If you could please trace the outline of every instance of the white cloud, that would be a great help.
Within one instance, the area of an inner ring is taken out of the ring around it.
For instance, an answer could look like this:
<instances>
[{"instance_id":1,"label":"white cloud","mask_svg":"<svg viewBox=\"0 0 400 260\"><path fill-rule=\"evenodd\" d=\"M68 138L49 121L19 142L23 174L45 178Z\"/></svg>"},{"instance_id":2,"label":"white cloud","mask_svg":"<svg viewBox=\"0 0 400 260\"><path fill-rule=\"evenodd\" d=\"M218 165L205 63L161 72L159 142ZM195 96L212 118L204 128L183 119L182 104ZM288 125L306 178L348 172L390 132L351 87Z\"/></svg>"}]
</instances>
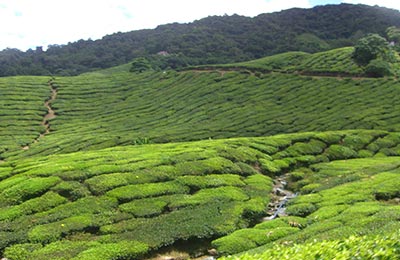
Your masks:
<instances>
[{"instance_id":1,"label":"white cloud","mask_svg":"<svg viewBox=\"0 0 400 260\"><path fill-rule=\"evenodd\" d=\"M396 0L344 0L343 3L358 4L363 4L372 6L376 5L395 9L400 10L400 1Z\"/></svg>"}]
</instances>

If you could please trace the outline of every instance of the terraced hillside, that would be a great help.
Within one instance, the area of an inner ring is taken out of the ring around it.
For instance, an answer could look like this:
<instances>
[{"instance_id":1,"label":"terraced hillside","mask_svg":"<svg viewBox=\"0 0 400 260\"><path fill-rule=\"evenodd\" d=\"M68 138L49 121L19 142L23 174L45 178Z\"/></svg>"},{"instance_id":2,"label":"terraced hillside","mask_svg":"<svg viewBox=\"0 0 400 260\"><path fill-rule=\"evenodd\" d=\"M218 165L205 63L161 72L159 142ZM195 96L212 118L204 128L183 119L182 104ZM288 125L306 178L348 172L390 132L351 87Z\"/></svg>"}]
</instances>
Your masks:
<instances>
[{"instance_id":1,"label":"terraced hillside","mask_svg":"<svg viewBox=\"0 0 400 260\"><path fill-rule=\"evenodd\" d=\"M42 123L43 117L47 112L44 103L51 95L48 81L49 77L10 77L6 78L0 78L0 127L0 160L3 152L10 150L18 150L37 139L41 133L45 133L45 127Z\"/></svg>"},{"instance_id":2,"label":"terraced hillside","mask_svg":"<svg viewBox=\"0 0 400 260\"><path fill-rule=\"evenodd\" d=\"M130 73L128 65L73 77L16 77L0 79L0 134L0 256L10 259L156 259L158 254L168 256L173 253L182 258L211 254L251 259L301 256L301 259L317 258L319 252L345 257L356 254L369 259L379 255L395 259L399 257L400 201L399 179L400 155L400 84L396 77L374 79L360 76L349 58L349 48L315 54L293 53L269 57L245 64L177 71ZM352 251L356 243L364 244L358 252Z\"/></svg>"},{"instance_id":3,"label":"terraced hillside","mask_svg":"<svg viewBox=\"0 0 400 260\"><path fill-rule=\"evenodd\" d=\"M221 255L236 253L276 241L293 241L299 243L316 239L341 239L351 235L370 234L379 234L400 228L400 207L398 203L398 195L400 156L400 134L381 131L344 131L340 132L309 133L253 138L243 138L194 142L121 147L20 160L11 164L1 164L2 174L0 204L0 244L5 256L11 259L116 259L129 259L140 257L161 247L176 243L195 244L202 241L216 239L211 243ZM287 206L288 217L282 217L255 225L265 214L273 185L272 178L286 174L291 189L302 193Z\"/></svg>"},{"instance_id":4,"label":"terraced hillside","mask_svg":"<svg viewBox=\"0 0 400 260\"><path fill-rule=\"evenodd\" d=\"M246 62L228 64L199 66L191 67L199 70L216 69L238 70L242 69L246 69L251 71L268 72L297 73L295 74L317 76L350 77L365 77L365 73L362 67L356 63L352 57L354 51L354 47L345 47L328 51L311 54L303 52L289 52L263 58ZM400 69L400 64L395 62L392 66L395 75L399 75ZM400 60L399 55L396 59Z\"/></svg>"},{"instance_id":5,"label":"terraced hillside","mask_svg":"<svg viewBox=\"0 0 400 260\"><path fill-rule=\"evenodd\" d=\"M307 76L275 72L250 72L244 69L236 71L218 70L173 72L146 72L137 74L128 72L129 67L123 65L121 68L102 72L85 74L77 77L58 77L53 80L53 85L57 90L57 98L50 103L56 114L55 118L50 120L51 132L39 142L34 142L34 137L19 140L19 146L29 146L29 150L22 153L15 146L3 148L2 157L29 156L36 154L50 154L102 148L120 145L177 141L185 141L246 136L260 136L308 131L319 131L349 129L378 129L399 131L399 101L397 97L400 89L400 84L396 78L373 79L365 78ZM265 60L286 60L279 56L274 56ZM312 67L307 59L300 65ZM44 129L38 125L36 136ZM328 56L323 53L311 55L321 57ZM43 84L43 91L50 91ZM26 92L27 97L32 93Z\"/></svg>"}]
</instances>

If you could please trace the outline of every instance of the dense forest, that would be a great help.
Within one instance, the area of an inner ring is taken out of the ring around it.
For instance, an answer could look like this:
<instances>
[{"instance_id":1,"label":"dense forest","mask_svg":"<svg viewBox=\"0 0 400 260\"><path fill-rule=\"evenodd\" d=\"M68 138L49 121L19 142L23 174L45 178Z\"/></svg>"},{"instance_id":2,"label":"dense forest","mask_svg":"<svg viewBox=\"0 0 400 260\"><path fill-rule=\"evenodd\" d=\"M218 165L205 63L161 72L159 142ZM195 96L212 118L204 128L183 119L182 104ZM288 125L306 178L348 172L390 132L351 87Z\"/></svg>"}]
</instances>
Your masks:
<instances>
[{"instance_id":1,"label":"dense forest","mask_svg":"<svg viewBox=\"0 0 400 260\"><path fill-rule=\"evenodd\" d=\"M374 6L341 4L337 5L318 6L311 9L302 9L296 8L274 13L262 14L253 18L236 15L228 16L212 16L186 24L174 24L161 25L156 28L108 35L99 40L82 40L64 45L49 45L46 51L41 47L24 52L17 49L6 49L0 52L0 76L21 75L73 75L126 63L136 58L161 53L165 55L171 55L168 62L173 66L236 62L249 60L269 55L290 51L303 51L312 53L345 46L353 45L360 38L368 33L385 34L385 29L390 26L400 26L400 11Z\"/></svg>"}]
</instances>

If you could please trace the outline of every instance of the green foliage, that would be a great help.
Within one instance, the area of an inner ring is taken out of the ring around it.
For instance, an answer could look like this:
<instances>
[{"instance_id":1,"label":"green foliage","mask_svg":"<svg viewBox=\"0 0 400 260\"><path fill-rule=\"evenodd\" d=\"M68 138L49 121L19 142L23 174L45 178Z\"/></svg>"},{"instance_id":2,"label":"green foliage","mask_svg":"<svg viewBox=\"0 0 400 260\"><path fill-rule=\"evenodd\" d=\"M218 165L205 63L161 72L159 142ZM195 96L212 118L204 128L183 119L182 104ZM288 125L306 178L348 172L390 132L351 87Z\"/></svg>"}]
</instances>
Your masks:
<instances>
[{"instance_id":1,"label":"green foliage","mask_svg":"<svg viewBox=\"0 0 400 260\"><path fill-rule=\"evenodd\" d=\"M340 145L332 145L326 150L326 154L330 160L334 160L343 159L353 158L357 156L357 153L352 149L348 147Z\"/></svg>"},{"instance_id":2,"label":"green foliage","mask_svg":"<svg viewBox=\"0 0 400 260\"><path fill-rule=\"evenodd\" d=\"M115 243L103 244L89 249L84 251L72 259L86 260L107 259L111 260L114 259L137 259L145 254L150 249L146 244L135 241L120 241L122 242Z\"/></svg>"},{"instance_id":3,"label":"green foliage","mask_svg":"<svg viewBox=\"0 0 400 260\"><path fill-rule=\"evenodd\" d=\"M151 183L145 184L129 185L114 189L106 193L109 196L116 198L120 201L129 201L133 199L143 198L157 196L173 194L184 194L189 192L189 187L182 185L177 182L164 182L162 183Z\"/></svg>"},{"instance_id":4,"label":"green foliage","mask_svg":"<svg viewBox=\"0 0 400 260\"><path fill-rule=\"evenodd\" d=\"M0 193L0 205L4 204L7 205L12 205L17 204L29 199L40 195L46 192L50 188L60 182L60 178L56 177L46 177L44 178L29 178L15 185L5 189Z\"/></svg>"},{"instance_id":5,"label":"green foliage","mask_svg":"<svg viewBox=\"0 0 400 260\"><path fill-rule=\"evenodd\" d=\"M7 49L0 52L0 76L15 75L77 75L81 73L128 63L136 58L143 57L150 58L158 53L182 56L184 61L189 60L191 65L243 61L288 51L297 50L310 51L314 52L351 45L366 33L378 33L383 35L388 26L399 26L399 13L395 10L379 8L363 5L340 4L336 5L319 6L306 10L302 9L288 10L271 14L265 14L252 18L237 15L208 17L188 24L175 24L161 25L152 30L142 30L105 36L100 40L82 40L64 45L50 45L45 52L40 48L23 52L16 49ZM168 64L177 64L181 60L174 61L172 57ZM122 67L128 70L130 65Z\"/></svg>"},{"instance_id":6,"label":"green foliage","mask_svg":"<svg viewBox=\"0 0 400 260\"><path fill-rule=\"evenodd\" d=\"M389 76L393 74L391 67L389 63L383 60L377 59L373 59L375 60L371 60L367 66L366 65L365 71L368 76L377 78L387 76Z\"/></svg>"},{"instance_id":7,"label":"green foliage","mask_svg":"<svg viewBox=\"0 0 400 260\"><path fill-rule=\"evenodd\" d=\"M271 229L267 230L257 229L242 229L231 234L213 241L212 246L216 248L219 254L224 255L228 255L237 253L245 251L278 239L287 235L298 231L298 228L286 227L278 227Z\"/></svg>"},{"instance_id":8,"label":"green foliage","mask_svg":"<svg viewBox=\"0 0 400 260\"><path fill-rule=\"evenodd\" d=\"M80 216L75 216L68 218L61 221L51 223L37 226L30 231L28 235L30 241L36 243L47 243L56 241L60 239L67 234L78 231L83 231L83 230L91 227L93 222L91 215L82 215Z\"/></svg>"},{"instance_id":9,"label":"green foliage","mask_svg":"<svg viewBox=\"0 0 400 260\"><path fill-rule=\"evenodd\" d=\"M139 58L135 58L137 59L133 60L131 70L130 68L130 72L134 72L141 73L145 71L150 70L152 67L149 61L145 58L141 58L143 57Z\"/></svg>"},{"instance_id":10,"label":"green foliage","mask_svg":"<svg viewBox=\"0 0 400 260\"><path fill-rule=\"evenodd\" d=\"M393 41L396 47L398 48L400 41L400 28L399 28L395 26L391 26L386 29L386 31L387 37L389 41Z\"/></svg>"},{"instance_id":11,"label":"green foliage","mask_svg":"<svg viewBox=\"0 0 400 260\"><path fill-rule=\"evenodd\" d=\"M40 197L35 198L31 199L13 207L7 208L0 212L0 220L4 221L5 220L12 220L18 217L44 211L50 209L66 202L67 200L63 197L57 194L50 191Z\"/></svg>"},{"instance_id":12,"label":"green foliage","mask_svg":"<svg viewBox=\"0 0 400 260\"><path fill-rule=\"evenodd\" d=\"M260 254L253 254L249 253L236 257L227 257L221 259L241 259L245 260L260 259L333 259L350 259L354 258L365 259L373 259L377 258L382 259L396 259L400 257L399 249L400 247L399 239L400 235L397 231L384 235L372 236L351 236L345 239L329 241L318 241L301 244L293 244L287 245L281 244L277 244Z\"/></svg>"},{"instance_id":13,"label":"green foliage","mask_svg":"<svg viewBox=\"0 0 400 260\"><path fill-rule=\"evenodd\" d=\"M389 45L385 38L382 37L377 34L372 34L360 39L355 46L353 57L359 64L366 65L370 63L371 61L379 58L380 59L391 62L392 61L391 52Z\"/></svg>"},{"instance_id":14,"label":"green foliage","mask_svg":"<svg viewBox=\"0 0 400 260\"><path fill-rule=\"evenodd\" d=\"M287 209L287 213L290 215L298 216L300 217L304 217L310 214L316 210L317 208L314 204L310 203L299 203L297 204L289 205Z\"/></svg>"}]
</instances>

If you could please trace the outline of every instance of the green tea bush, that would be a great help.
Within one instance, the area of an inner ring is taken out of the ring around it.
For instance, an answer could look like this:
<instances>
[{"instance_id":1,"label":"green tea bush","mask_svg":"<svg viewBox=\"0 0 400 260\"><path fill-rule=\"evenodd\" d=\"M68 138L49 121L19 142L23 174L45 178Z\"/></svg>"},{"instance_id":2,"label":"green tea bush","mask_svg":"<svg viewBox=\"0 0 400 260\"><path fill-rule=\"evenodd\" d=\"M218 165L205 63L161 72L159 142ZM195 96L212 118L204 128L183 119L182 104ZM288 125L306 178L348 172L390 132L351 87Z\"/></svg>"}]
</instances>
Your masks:
<instances>
[{"instance_id":1,"label":"green tea bush","mask_svg":"<svg viewBox=\"0 0 400 260\"><path fill-rule=\"evenodd\" d=\"M90 214L98 214L106 212L112 211L116 208L118 204L116 199L108 197L84 197L86 198L79 199L73 202L63 204L49 210L35 214L35 217L37 217L39 223L46 223L60 221L60 220L74 216Z\"/></svg>"},{"instance_id":2,"label":"green tea bush","mask_svg":"<svg viewBox=\"0 0 400 260\"><path fill-rule=\"evenodd\" d=\"M370 134L363 134L358 133L356 134L352 134L346 135L344 139L343 140L343 145L348 147L354 150L360 150L367 146L372 140L373 140L374 136Z\"/></svg>"},{"instance_id":3,"label":"green tea bush","mask_svg":"<svg viewBox=\"0 0 400 260\"><path fill-rule=\"evenodd\" d=\"M297 232L300 229L291 227L276 227L276 228L268 230L253 228L252 230L251 228L239 230L227 236L212 241L212 246L217 249L218 253L221 255L227 255L234 254L248 250L265 244L276 240L289 234Z\"/></svg>"},{"instance_id":4,"label":"green tea bush","mask_svg":"<svg viewBox=\"0 0 400 260\"><path fill-rule=\"evenodd\" d=\"M53 192L48 192L40 197L29 200L24 202L19 205L13 206L9 208L5 209L0 212L0 220L12 220L18 217L22 217L22 216L44 211L55 207L68 201L65 198Z\"/></svg>"},{"instance_id":5,"label":"green tea bush","mask_svg":"<svg viewBox=\"0 0 400 260\"><path fill-rule=\"evenodd\" d=\"M57 193L64 197L70 199L68 200L74 201L83 197L85 197L91 195L90 191L85 186L78 182L74 181L65 181L58 183L56 186L52 187L52 190Z\"/></svg>"},{"instance_id":6,"label":"green tea bush","mask_svg":"<svg viewBox=\"0 0 400 260\"><path fill-rule=\"evenodd\" d=\"M397 177L379 184L380 185L376 187L374 191L374 195L377 200L389 200L395 198L400 198L400 188L399 190L400 184L400 178L398 177Z\"/></svg>"},{"instance_id":7,"label":"green tea bush","mask_svg":"<svg viewBox=\"0 0 400 260\"><path fill-rule=\"evenodd\" d=\"M118 200L123 202L128 201L135 199L165 195L174 194L184 194L190 192L189 187L183 185L175 181L170 181L172 182L154 183L141 184L133 185L129 185L117 188L107 192L106 195L112 197L117 198Z\"/></svg>"},{"instance_id":8,"label":"green tea bush","mask_svg":"<svg viewBox=\"0 0 400 260\"><path fill-rule=\"evenodd\" d=\"M345 159L354 158L357 156L357 152L350 148L345 146L339 145L331 145L330 147L326 149L325 153L327 157L331 160L336 160Z\"/></svg>"},{"instance_id":9,"label":"green tea bush","mask_svg":"<svg viewBox=\"0 0 400 260\"><path fill-rule=\"evenodd\" d=\"M80 260L93 260L102 259L106 260L121 259L138 259L148 252L149 248L146 244L136 241L119 241L121 242L114 243L102 244L88 249L84 251L79 254L73 259Z\"/></svg>"},{"instance_id":10,"label":"green tea bush","mask_svg":"<svg viewBox=\"0 0 400 260\"><path fill-rule=\"evenodd\" d=\"M240 168L231 161L225 158L219 157L212 158L203 160L186 162L179 163L175 165L177 171L184 175L201 175L215 173L215 174L224 173L236 173L240 172Z\"/></svg>"},{"instance_id":11,"label":"green tea bush","mask_svg":"<svg viewBox=\"0 0 400 260\"><path fill-rule=\"evenodd\" d=\"M268 196L272 189L272 186L273 182L271 178L267 176L260 174L256 174L243 179L246 184L246 185L245 189L247 194L252 197L258 196L265 197L263 198L268 197Z\"/></svg>"},{"instance_id":12,"label":"green tea bush","mask_svg":"<svg viewBox=\"0 0 400 260\"><path fill-rule=\"evenodd\" d=\"M314 183L310 184L303 186L300 190L301 193L303 194L307 194L312 193L318 191L321 187L322 185L318 183Z\"/></svg>"},{"instance_id":13,"label":"green tea bush","mask_svg":"<svg viewBox=\"0 0 400 260\"><path fill-rule=\"evenodd\" d=\"M178 208L183 207L192 206L200 204L207 204L211 202L223 201L227 202L232 201L244 201L249 199L242 189L235 187L226 186L226 187L203 189L192 195L188 195L181 198L183 199L171 203L170 206L174 208Z\"/></svg>"},{"instance_id":14,"label":"green tea bush","mask_svg":"<svg viewBox=\"0 0 400 260\"><path fill-rule=\"evenodd\" d=\"M316 133L314 138L315 138L318 140L320 140L325 143L329 145L335 144L339 143L339 142L343 137L343 135L339 133L329 132L322 132L320 133Z\"/></svg>"},{"instance_id":15,"label":"green tea bush","mask_svg":"<svg viewBox=\"0 0 400 260\"><path fill-rule=\"evenodd\" d=\"M44 178L29 178L15 185L5 189L0 193L0 204L7 204L12 205L20 203L28 199L33 198L40 195L44 193L50 188L60 182L60 178L56 177L46 177Z\"/></svg>"},{"instance_id":16,"label":"green tea bush","mask_svg":"<svg viewBox=\"0 0 400 260\"><path fill-rule=\"evenodd\" d=\"M241 179L241 175L227 174L208 174L210 175L200 176L182 176L177 178L176 180L183 185L191 187L191 189L196 188L196 189L200 189L209 187L230 186L244 186L245 184Z\"/></svg>"},{"instance_id":17,"label":"green tea bush","mask_svg":"<svg viewBox=\"0 0 400 260\"><path fill-rule=\"evenodd\" d=\"M310 203L296 203L298 204L293 204L288 206L286 210L286 212L290 215L298 216L303 217L307 216L313 212L317 210L317 208L314 204Z\"/></svg>"},{"instance_id":18,"label":"green tea bush","mask_svg":"<svg viewBox=\"0 0 400 260\"><path fill-rule=\"evenodd\" d=\"M303 179L305 177L305 173L302 171L293 171L295 172L290 172L290 180L294 182L294 181L298 181Z\"/></svg>"},{"instance_id":19,"label":"green tea bush","mask_svg":"<svg viewBox=\"0 0 400 260\"><path fill-rule=\"evenodd\" d=\"M253 175L258 173L258 171L253 167L245 163L241 162L237 162L236 164L240 169L240 175L245 176Z\"/></svg>"},{"instance_id":20,"label":"green tea bush","mask_svg":"<svg viewBox=\"0 0 400 260\"><path fill-rule=\"evenodd\" d=\"M7 248L6 249L4 253L5 257L9 259L18 260L27 260L32 259L31 256L32 252L34 252L34 251L42 248L42 244L37 244L27 243L25 244L17 244Z\"/></svg>"},{"instance_id":21,"label":"green tea bush","mask_svg":"<svg viewBox=\"0 0 400 260\"><path fill-rule=\"evenodd\" d=\"M271 160L260 159L259 162L261 163L261 167L262 171L268 174L272 174L275 175L281 173L283 170L288 168L289 167L289 163L287 161L281 160L277 160L269 161Z\"/></svg>"},{"instance_id":22,"label":"green tea bush","mask_svg":"<svg viewBox=\"0 0 400 260\"><path fill-rule=\"evenodd\" d=\"M164 211L169 203L175 201L179 201L183 199L183 195L169 195L153 198L140 199L119 205L119 209L124 212L128 212L136 217L145 217L159 215Z\"/></svg>"},{"instance_id":23,"label":"green tea bush","mask_svg":"<svg viewBox=\"0 0 400 260\"><path fill-rule=\"evenodd\" d=\"M308 217L308 218L313 220L314 221L318 221L331 218L336 216L338 215L349 207L351 206L347 205L331 205L329 206L324 206L315 211L311 214Z\"/></svg>"},{"instance_id":24,"label":"green tea bush","mask_svg":"<svg viewBox=\"0 0 400 260\"><path fill-rule=\"evenodd\" d=\"M288 245L282 244L277 244L261 253L257 254L248 253L235 257L229 256L221 259L239 259L248 260L263 259L267 260L280 259L300 259L304 260L309 259L390 259L398 259L400 256L400 234L396 231L391 233L383 235L357 236L351 236L345 239L329 241L316 241L303 244L292 244Z\"/></svg>"},{"instance_id":25,"label":"green tea bush","mask_svg":"<svg viewBox=\"0 0 400 260\"><path fill-rule=\"evenodd\" d=\"M35 227L29 232L28 236L30 241L36 243L48 243L56 241L68 234L75 231L81 231L88 228L92 227L93 220L91 215L82 215L78 216L74 216L57 222L41 225Z\"/></svg>"},{"instance_id":26,"label":"green tea bush","mask_svg":"<svg viewBox=\"0 0 400 260\"><path fill-rule=\"evenodd\" d=\"M322 153L322 151L326 148L326 144L320 141L316 140L311 140L311 141L307 143L303 143L299 142L292 145L286 149L286 151L289 155L291 157L295 157L303 155L316 155Z\"/></svg>"}]
</instances>

